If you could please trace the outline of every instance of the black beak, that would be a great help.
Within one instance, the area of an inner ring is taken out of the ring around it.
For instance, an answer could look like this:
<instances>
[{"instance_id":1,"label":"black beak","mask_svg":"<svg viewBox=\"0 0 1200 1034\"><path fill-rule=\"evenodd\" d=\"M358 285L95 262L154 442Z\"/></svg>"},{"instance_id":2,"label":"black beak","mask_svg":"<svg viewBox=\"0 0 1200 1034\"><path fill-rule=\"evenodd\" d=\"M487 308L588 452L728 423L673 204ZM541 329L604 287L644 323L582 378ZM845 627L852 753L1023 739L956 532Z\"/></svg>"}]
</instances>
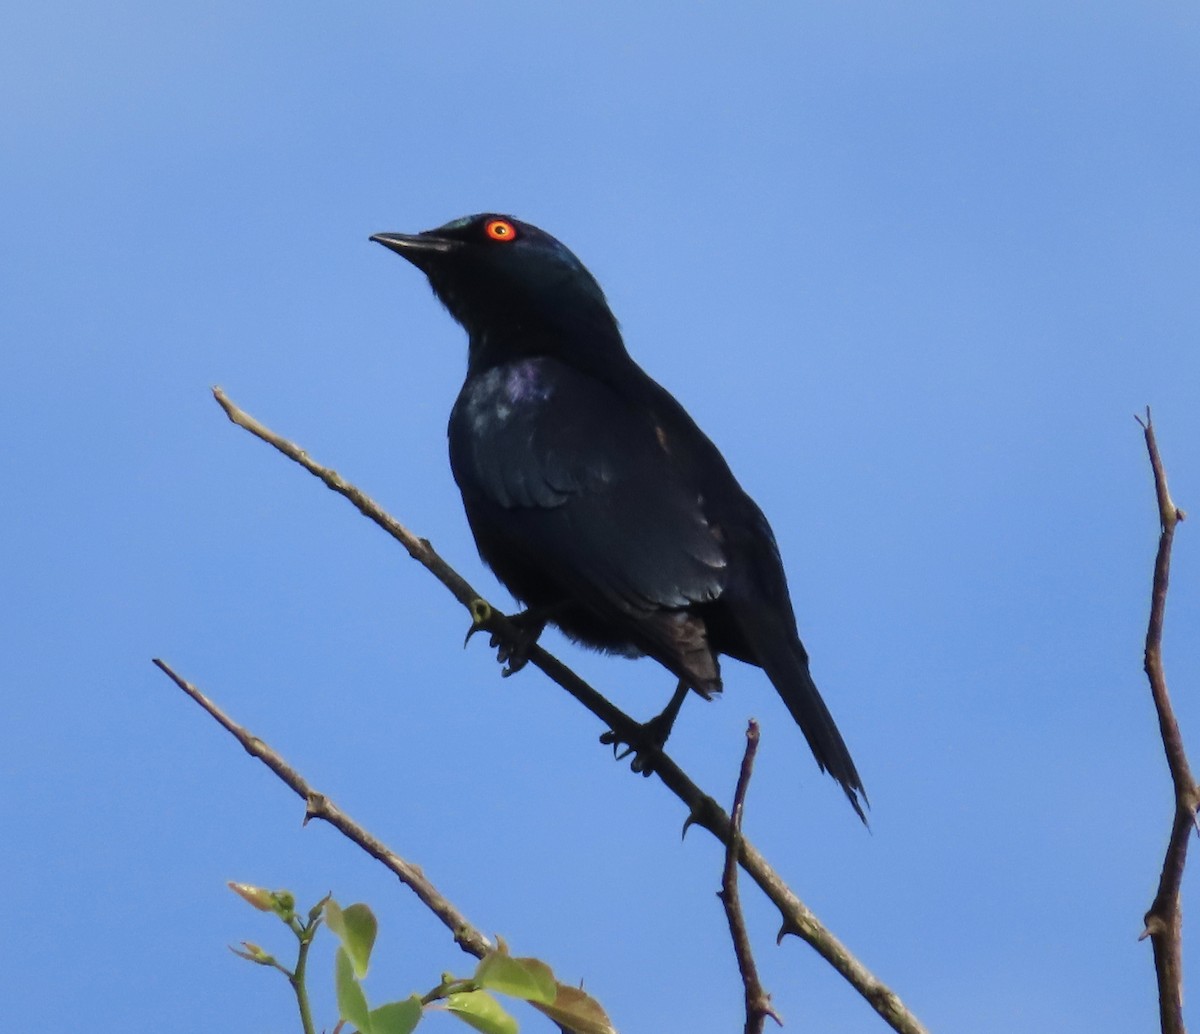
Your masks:
<instances>
[{"instance_id":1,"label":"black beak","mask_svg":"<svg viewBox=\"0 0 1200 1034\"><path fill-rule=\"evenodd\" d=\"M450 239L438 237L428 233L413 235L406 234L380 233L370 237L371 241L377 242L419 265L421 257L437 253L444 254L456 248L460 242Z\"/></svg>"}]
</instances>

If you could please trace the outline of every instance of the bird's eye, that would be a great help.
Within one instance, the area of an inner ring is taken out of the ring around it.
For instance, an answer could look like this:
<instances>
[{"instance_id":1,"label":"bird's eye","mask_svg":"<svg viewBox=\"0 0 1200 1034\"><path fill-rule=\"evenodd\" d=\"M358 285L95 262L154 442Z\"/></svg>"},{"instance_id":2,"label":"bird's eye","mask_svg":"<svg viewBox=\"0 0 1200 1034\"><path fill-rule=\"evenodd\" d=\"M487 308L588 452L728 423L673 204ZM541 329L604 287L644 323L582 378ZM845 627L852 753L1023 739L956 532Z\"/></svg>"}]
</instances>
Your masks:
<instances>
[{"instance_id":1,"label":"bird's eye","mask_svg":"<svg viewBox=\"0 0 1200 1034\"><path fill-rule=\"evenodd\" d=\"M491 219L484 225L485 232L490 239L502 242L506 242L516 238L516 230L511 222L501 219Z\"/></svg>"}]
</instances>

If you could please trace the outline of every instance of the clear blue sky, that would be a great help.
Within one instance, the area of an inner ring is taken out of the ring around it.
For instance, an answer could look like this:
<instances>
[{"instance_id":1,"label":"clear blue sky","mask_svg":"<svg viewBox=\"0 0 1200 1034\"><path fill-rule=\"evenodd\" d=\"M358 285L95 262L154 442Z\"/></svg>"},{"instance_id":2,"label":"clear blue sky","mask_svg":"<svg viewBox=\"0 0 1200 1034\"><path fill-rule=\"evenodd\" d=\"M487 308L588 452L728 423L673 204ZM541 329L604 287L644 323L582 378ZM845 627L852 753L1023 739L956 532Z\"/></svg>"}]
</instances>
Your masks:
<instances>
[{"instance_id":1,"label":"clear blue sky","mask_svg":"<svg viewBox=\"0 0 1200 1034\"><path fill-rule=\"evenodd\" d=\"M1170 811L1167 775L1140 664L1157 517L1135 411L1152 403L1178 503L1200 509L1200 16L1192 3L802 4L29 4L10 6L0 47L0 327L4 650L0 650L4 1016L22 1030L294 1031L284 984L226 952L241 938L283 946L271 924L224 890L229 878L372 902L383 921L374 992L401 995L469 962L408 893L327 827L300 828L300 804L149 665L157 654L198 683L430 877L481 927L593 990L624 1032L740 1030L740 990L717 898L719 850L700 832L680 842L681 807L656 782L633 777L596 743L600 726L533 670L503 683L482 641L460 650L466 616L395 544L311 478L226 422L208 394L211 384L371 492L499 603L508 600L475 556L445 457L444 424L464 368L465 342L416 271L366 239L492 208L537 223L566 241L601 279L637 358L693 412L775 524L816 675L857 759L873 803L871 834L861 828L758 671L729 662L724 700L686 707L672 747L702 785L728 800L749 715L764 725L746 829L813 909L938 1032L1123 1032L1156 1029L1150 950L1135 940L1157 877ZM776 916L746 892L762 974L791 1030L882 1031L873 1013L799 941L774 947ZM1188 521L1179 535L1166 655L1182 723L1200 762L1200 540ZM547 640L633 714L653 715L672 687L662 669L583 653ZM1199 873L1184 894L1193 1008L1200 970ZM315 959L320 1021L333 1026L326 946Z\"/></svg>"}]
</instances>

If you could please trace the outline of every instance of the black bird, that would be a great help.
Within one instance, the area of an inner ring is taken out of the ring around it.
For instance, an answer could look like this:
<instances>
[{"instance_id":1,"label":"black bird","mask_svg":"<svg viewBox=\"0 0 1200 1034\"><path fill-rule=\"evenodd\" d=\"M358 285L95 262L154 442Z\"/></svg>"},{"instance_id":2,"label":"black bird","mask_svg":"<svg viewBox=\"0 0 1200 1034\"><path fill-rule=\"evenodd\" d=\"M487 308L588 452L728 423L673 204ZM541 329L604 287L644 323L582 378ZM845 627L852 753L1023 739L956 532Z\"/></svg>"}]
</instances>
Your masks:
<instances>
[{"instance_id":1,"label":"black bird","mask_svg":"<svg viewBox=\"0 0 1200 1034\"><path fill-rule=\"evenodd\" d=\"M808 671L774 534L759 508L740 486L719 451L675 399L640 368L626 351L619 327L596 280L570 250L546 232L506 215L481 213L417 234L378 234L371 238L401 255L426 274L434 292L469 335L467 377L451 413L448 432L451 465L481 557L527 610L523 617L532 642L548 620L577 642L611 653L653 657L679 678L679 689L655 728L663 740L689 688L707 699L722 689L717 655L724 654L763 668L806 737L821 769L838 781L861 819L865 791L850 754ZM524 663L518 646L513 646L510 667Z\"/></svg>"}]
</instances>

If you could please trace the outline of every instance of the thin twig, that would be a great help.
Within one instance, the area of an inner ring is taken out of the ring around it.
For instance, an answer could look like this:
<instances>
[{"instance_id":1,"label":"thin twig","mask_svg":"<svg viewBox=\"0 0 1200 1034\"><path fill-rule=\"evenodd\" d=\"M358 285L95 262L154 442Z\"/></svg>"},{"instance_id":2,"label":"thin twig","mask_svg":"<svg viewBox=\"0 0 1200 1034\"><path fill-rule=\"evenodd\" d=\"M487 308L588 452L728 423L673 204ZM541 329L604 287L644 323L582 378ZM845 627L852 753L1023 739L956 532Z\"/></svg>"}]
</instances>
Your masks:
<instances>
[{"instance_id":1,"label":"thin twig","mask_svg":"<svg viewBox=\"0 0 1200 1034\"><path fill-rule=\"evenodd\" d=\"M312 460L303 449L269 429L234 404L219 387L213 389L214 396L231 421L266 442L319 478L326 486L351 501L357 509L403 545L411 557L427 568L471 613L476 625L511 641L518 632L505 615L490 606L433 548L428 540L414 535L364 493L332 470ZM893 991L875 977L810 911L747 839L742 838L739 857L741 867L782 914L778 940L793 933L811 946L866 999L873 1009L899 1034L927 1034L926 1029ZM621 738L652 758L655 775L689 808L684 830L693 825L703 827L727 847L731 836L730 818L715 800L699 788L666 753L646 742L641 726L553 656L536 645L529 652L529 662L566 690Z\"/></svg>"},{"instance_id":2,"label":"thin twig","mask_svg":"<svg viewBox=\"0 0 1200 1034\"><path fill-rule=\"evenodd\" d=\"M730 835L726 848L721 890L718 894L726 913L739 971L743 981L746 1019L744 1028L745 1034L762 1034L768 1015L782 1026L782 1020L771 1004L771 998L760 982L741 905L737 883L738 855L742 840L742 822L745 800L760 737L758 722L751 718L746 733L746 747L740 770L730 814Z\"/></svg>"},{"instance_id":3,"label":"thin twig","mask_svg":"<svg viewBox=\"0 0 1200 1034\"><path fill-rule=\"evenodd\" d=\"M1168 692L1162 656L1162 642L1172 545L1176 524L1186 516L1171 499L1148 407L1145 420L1135 416L1143 430L1155 483L1161 531L1154 569L1151 606L1145 643L1144 667L1149 681L1174 791L1174 812L1171 831L1157 892L1145 919L1145 928L1140 938L1151 938L1157 983L1162 1034L1185 1034L1182 1006L1182 920L1180 891L1189 843L1200 802L1200 790L1193 777Z\"/></svg>"},{"instance_id":4,"label":"thin twig","mask_svg":"<svg viewBox=\"0 0 1200 1034\"><path fill-rule=\"evenodd\" d=\"M403 859L338 808L323 794L317 791L267 743L238 724L197 688L176 673L162 660L154 658L153 663L236 739L251 756L260 760L283 782L305 801L305 824L314 817L325 821L382 863L410 888L450 931L463 950L480 959L493 945L426 877L420 867Z\"/></svg>"}]
</instances>

